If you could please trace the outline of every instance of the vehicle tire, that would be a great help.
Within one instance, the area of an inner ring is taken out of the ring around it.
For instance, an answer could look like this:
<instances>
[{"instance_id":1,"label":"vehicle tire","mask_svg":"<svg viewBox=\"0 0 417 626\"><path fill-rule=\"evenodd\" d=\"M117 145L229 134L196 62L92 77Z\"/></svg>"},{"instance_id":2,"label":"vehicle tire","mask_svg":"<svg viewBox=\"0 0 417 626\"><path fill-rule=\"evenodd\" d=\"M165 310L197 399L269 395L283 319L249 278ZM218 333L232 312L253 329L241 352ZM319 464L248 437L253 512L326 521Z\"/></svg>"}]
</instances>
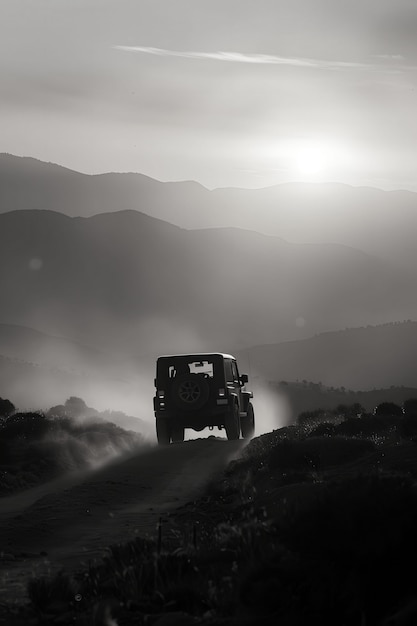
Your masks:
<instances>
[{"instance_id":1,"label":"vehicle tire","mask_svg":"<svg viewBox=\"0 0 417 626\"><path fill-rule=\"evenodd\" d=\"M171 438L171 428L169 423L166 419L156 417L156 430L157 440L159 445L166 445L170 444Z\"/></svg>"},{"instance_id":2,"label":"vehicle tire","mask_svg":"<svg viewBox=\"0 0 417 626\"><path fill-rule=\"evenodd\" d=\"M250 439L254 434L255 426L254 409L252 403L248 402L247 415L241 418L241 425L242 437L245 439Z\"/></svg>"},{"instance_id":3,"label":"vehicle tire","mask_svg":"<svg viewBox=\"0 0 417 626\"><path fill-rule=\"evenodd\" d=\"M228 441L229 440L235 440L239 439L240 435L240 423L239 408L237 403L234 403L233 408L225 414L225 428Z\"/></svg>"},{"instance_id":4,"label":"vehicle tire","mask_svg":"<svg viewBox=\"0 0 417 626\"><path fill-rule=\"evenodd\" d=\"M173 443L180 443L184 441L184 428L179 426L173 425L171 431L171 438Z\"/></svg>"},{"instance_id":5,"label":"vehicle tire","mask_svg":"<svg viewBox=\"0 0 417 626\"><path fill-rule=\"evenodd\" d=\"M177 377L174 381L172 387L172 399L178 408L186 411L197 410L203 407L206 403L208 399L210 390L209 385L207 380L198 374L184 374Z\"/></svg>"}]
</instances>

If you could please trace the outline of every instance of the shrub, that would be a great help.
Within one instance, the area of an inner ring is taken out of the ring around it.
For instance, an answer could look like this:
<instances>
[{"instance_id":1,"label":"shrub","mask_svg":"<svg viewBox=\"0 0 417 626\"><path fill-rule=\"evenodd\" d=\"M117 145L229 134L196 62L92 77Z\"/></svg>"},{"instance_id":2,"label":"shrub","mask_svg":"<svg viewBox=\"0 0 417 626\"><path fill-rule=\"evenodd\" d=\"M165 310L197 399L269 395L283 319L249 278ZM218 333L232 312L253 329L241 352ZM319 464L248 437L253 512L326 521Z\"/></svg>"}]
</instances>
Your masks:
<instances>
[{"instance_id":1,"label":"shrub","mask_svg":"<svg viewBox=\"0 0 417 626\"><path fill-rule=\"evenodd\" d=\"M375 408L374 415L392 415L399 416L403 415L403 411L400 405L391 402L382 402Z\"/></svg>"},{"instance_id":2,"label":"shrub","mask_svg":"<svg viewBox=\"0 0 417 626\"><path fill-rule=\"evenodd\" d=\"M317 409L312 411L306 411L299 414L297 420L297 424L306 426L309 425L314 426L319 424L323 422L328 422L332 421L337 420L337 416L334 411L327 410L321 409Z\"/></svg>"},{"instance_id":3,"label":"shrub","mask_svg":"<svg viewBox=\"0 0 417 626\"><path fill-rule=\"evenodd\" d=\"M410 398L412 399L407 399L403 404L403 410L405 415L408 416L412 416L417 417L417 398Z\"/></svg>"},{"instance_id":4,"label":"shrub","mask_svg":"<svg viewBox=\"0 0 417 626\"><path fill-rule=\"evenodd\" d=\"M77 417L84 416L88 410L88 408L84 400L80 398L73 396L66 400L64 407L68 416Z\"/></svg>"},{"instance_id":5,"label":"shrub","mask_svg":"<svg viewBox=\"0 0 417 626\"><path fill-rule=\"evenodd\" d=\"M68 417L68 413L64 405L57 405L52 407L47 411L46 415L48 418L57 419L64 419Z\"/></svg>"},{"instance_id":6,"label":"shrub","mask_svg":"<svg viewBox=\"0 0 417 626\"><path fill-rule=\"evenodd\" d=\"M316 470L323 469L330 466L343 464L357 459L375 450L375 445L371 442L358 439L349 439L342 437L334 437L330 439L327 437L311 437L305 440L293 441L287 440L279 443L272 449L268 457L268 464L271 469L290 469L294 470L305 469L312 469Z\"/></svg>"},{"instance_id":7,"label":"shrub","mask_svg":"<svg viewBox=\"0 0 417 626\"><path fill-rule=\"evenodd\" d=\"M30 579L27 585L28 596L35 608L43 613L47 611L50 605L61 605L61 609L69 608L76 594L76 587L74 582L69 576L60 571L52 580L46 577L41 577L37 579Z\"/></svg>"},{"instance_id":8,"label":"shrub","mask_svg":"<svg viewBox=\"0 0 417 626\"><path fill-rule=\"evenodd\" d=\"M417 556L417 543L415 539L415 526L417 522L417 494L412 482L399 477L370 475L329 483L309 506L285 510L269 529L270 551L261 562L249 564L240 579L238 597L238 616L242 623L252 626L259 624L302 624L311 622L329 626L340 623L341 615L346 626L360 623L373 625L385 623L386 616L396 613L405 599L414 597L414 579L409 573ZM412 619L404 623L415 623Z\"/></svg>"},{"instance_id":9,"label":"shrub","mask_svg":"<svg viewBox=\"0 0 417 626\"><path fill-rule=\"evenodd\" d=\"M371 437L385 435L388 433L396 430L401 420L398 416L389 414L375 415L366 414L358 418L350 418L340 424L336 428L335 434L352 437Z\"/></svg>"},{"instance_id":10,"label":"shrub","mask_svg":"<svg viewBox=\"0 0 417 626\"><path fill-rule=\"evenodd\" d=\"M334 435L336 431L336 424L327 422L323 422L314 428L309 434L310 437L318 437L325 436L330 437Z\"/></svg>"},{"instance_id":11,"label":"shrub","mask_svg":"<svg viewBox=\"0 0 417 626\"><path fill-rule=\"evenodd\" d=\"M43 413L35 412L28 412L26 413L16 413L8 418L3 426L1 433L3 438L8 439L17 438L17 437L26 439L29 438L34 439L43 436L48 429L48 422Z\"/></svg>"},{"instance_id":12,"label":"shrub","mask_svg":"<svg viewBox=\"0 0 417 626\"><path fill-rule=\"evenodd\" d=\"M8 417L15 411L15 407L12 402L11 402L7 399L0 398L0 417Z\"/></svg>"},{"instance_id":13,"label":"shrub","mask_svg":"<svg viewBox=\"0 0 417 626\"><path fill-rule=\"evenodd\" d=\"M346 418L352 417L356 417L366 412L364 408L360 403L354 403L349 405L341 404L336 407L336 413Z\"/></svg>"},{"instance_id":14,"label":"shrub","mask_svg":"<svg viewBox=\"0 0 417 626\"><path fill-rule=\"evenodd\" d=\"M290 623L306 623L311 622L311 615L307 615L311 605L308 599L308 579L310 575L302 558L282 548L277 550L273 556L260 562L249 566L244 573L240 582L238 591L239 613L243 619L249 617L254 620L249 623L265 623L262 618L274 616L275 620L268 623L280 623L282 619L290 614L298 618ZM291 622L284 621L285 625Z\"/></svg>"},{"instance_id":15,"label":"shrub","mask_svg":"<svg viewBox=\"0 0 417 626\"><path fill-rule=\"evenodd\" d=\"M417 414L406 414L402 420L399 429L400 435L407 439L413 439L417 438Z\"/></svg>"},{"instance_id":16,"label":"shrub","mask_svg":"<svg viewBox=\"0 0 417 626\"><path fill-rule=\"evenodd\" d=\"M413 570L417 556L417 543L415 537L415 529L417 525L417 494L411 480L395 476L368 475L347 479L328 485L313 505L285 517L275 523L274 531L288 549L312 563L317 561L336 569L334 580L338 582L338 594L349 600L350 605L359 607L363 616L362 622L368 624L379 624L383 616L396 609L401 598L414 595L415 581L409 572ZM324 590L330 596L328 584ZM317 576L315 567L311 573Z\"/></svg>"}]
</instances>

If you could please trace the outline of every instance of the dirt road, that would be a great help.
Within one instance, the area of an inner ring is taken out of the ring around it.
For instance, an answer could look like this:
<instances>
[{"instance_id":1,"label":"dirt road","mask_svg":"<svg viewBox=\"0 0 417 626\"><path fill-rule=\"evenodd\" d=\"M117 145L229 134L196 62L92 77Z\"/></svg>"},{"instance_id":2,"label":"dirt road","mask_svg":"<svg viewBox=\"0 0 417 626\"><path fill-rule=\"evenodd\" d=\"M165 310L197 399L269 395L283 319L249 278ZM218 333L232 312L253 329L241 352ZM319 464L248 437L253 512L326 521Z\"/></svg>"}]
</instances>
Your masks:
<instances>
[{"instance_id":1,"label":"dirt road","mask_svg":"<svg viewBox=\"0 0 417 626\"><path fill-rule=\"evenodd\" d=\"M11 497L0 499L0 601L21 600L25 595L26 580L33 575L39 575L64 569L68 571L78 569L101 557L110 544L125 542L137 536L155 537L158 518L198 496L209 479L238 455L245 442L210 438L190 441L165 447L155 447L135 456L119 461L88 474L78 473Z\"/></svg>"}]
</instances>

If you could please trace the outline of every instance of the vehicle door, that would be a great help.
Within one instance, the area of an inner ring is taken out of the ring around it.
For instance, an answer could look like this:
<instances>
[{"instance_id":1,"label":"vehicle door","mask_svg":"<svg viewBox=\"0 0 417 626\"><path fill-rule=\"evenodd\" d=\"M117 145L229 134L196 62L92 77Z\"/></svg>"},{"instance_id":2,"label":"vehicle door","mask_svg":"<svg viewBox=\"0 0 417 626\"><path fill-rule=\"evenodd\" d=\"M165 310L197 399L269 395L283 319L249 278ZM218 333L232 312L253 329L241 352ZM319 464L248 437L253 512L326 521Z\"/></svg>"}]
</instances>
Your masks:
<instances>
[{"instance_id":1,"label":"vehicle door","mask_svg":"<svg viewBox=\"0 0 417 626\"><path fill-rule=\"evenodd\" d=\"M228 389L228 393L236 396L240 407L242 406L241 389L241 384L239 378L239 374L236 362L230 359L225 359L225 376L226 384Z\"/></svg>"}]
</instances>

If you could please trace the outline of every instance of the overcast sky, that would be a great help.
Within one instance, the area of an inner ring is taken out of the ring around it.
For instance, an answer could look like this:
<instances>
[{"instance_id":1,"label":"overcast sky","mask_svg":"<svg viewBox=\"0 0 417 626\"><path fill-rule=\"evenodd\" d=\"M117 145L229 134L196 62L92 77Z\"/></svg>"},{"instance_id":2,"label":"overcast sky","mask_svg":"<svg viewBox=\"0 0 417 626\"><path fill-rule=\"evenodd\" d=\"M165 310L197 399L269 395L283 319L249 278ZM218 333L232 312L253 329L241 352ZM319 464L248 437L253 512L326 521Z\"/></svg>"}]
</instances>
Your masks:
<instances>
[{"instance_id":1,"label":"overcast sky","mask_svg":"<svg viewBox=\"0 0 417 626\"><path fill-rule=\"evenodd\" d=\"M334 181L392 189L403 188L417 190L417 0L0 0L0 152L36 157L88 173L111 171L138 171L161 180L195 179L210 188L222 186L258 187L293 180Z\"/></svg>"}]
</instances>

